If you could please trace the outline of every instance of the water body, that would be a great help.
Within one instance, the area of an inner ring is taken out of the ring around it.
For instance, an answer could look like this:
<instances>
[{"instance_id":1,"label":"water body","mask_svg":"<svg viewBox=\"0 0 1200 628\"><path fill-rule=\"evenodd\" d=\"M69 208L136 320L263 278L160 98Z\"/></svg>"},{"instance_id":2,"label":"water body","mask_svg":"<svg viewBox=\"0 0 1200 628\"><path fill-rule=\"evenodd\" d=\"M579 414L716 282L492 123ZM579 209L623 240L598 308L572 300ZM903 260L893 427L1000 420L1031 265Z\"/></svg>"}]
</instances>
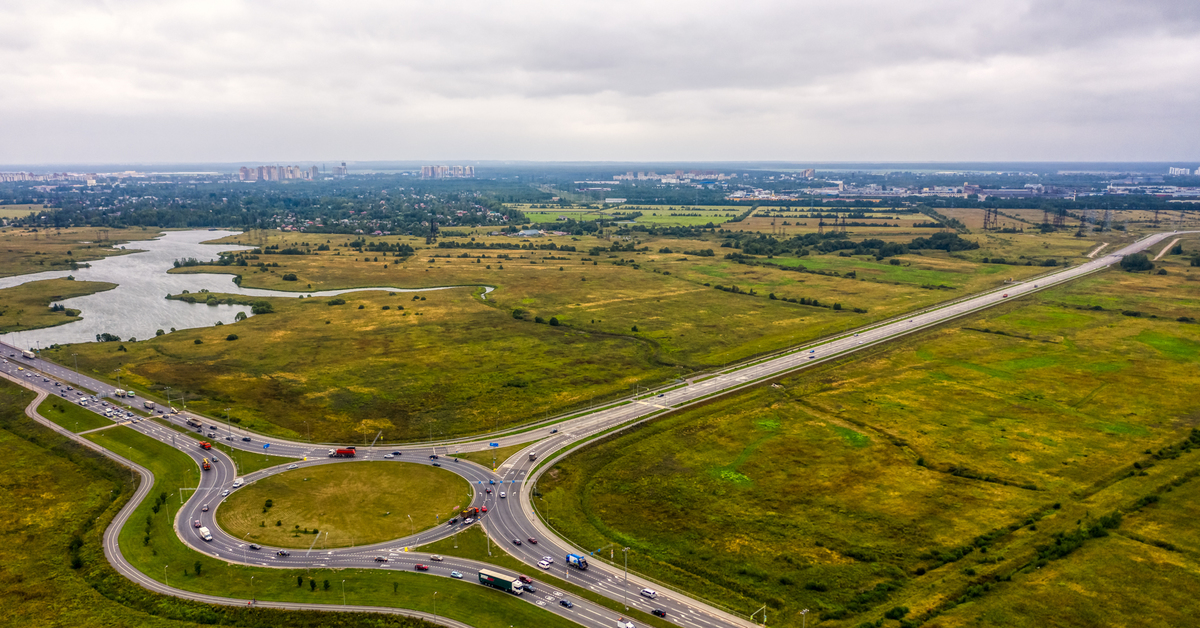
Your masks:
<instances>
[{"instance_id":1,"label":"water body","mask_svg":"<svg viewBox=\"0 0 1200 628\"><path fill-rule=\"evenodd\" d=\"M72 276L81 281L98 281L119 284L113 290L61 301L65 307L81 310L81 320L55 327L5 334L3 341L25 348L47 347L53 344L94 342L97 334L110 333L123 338L150 339L159 330L211 327L219 321L231 325L239 312L252 316L249 306L191 304L164 298L168 294L179 294L186 290L195 293L202 290L248 296L294 297L305 296L322 297L367 290L384 290L398 292L424 292L449 288L406 289L386 286L309 292L304 293L245 288L233 283L234 274L168 274L175 260L192 257L202 261L216 260L219 252L248 250L253 247L225 244L207 244L203 242L236 234L229 231L192 230L165 233L159 238L115 247L141 251L90 262L91 267L70 271L54 271L0 278L0 289L35 281Z\"/></svg>"}]
</instances>

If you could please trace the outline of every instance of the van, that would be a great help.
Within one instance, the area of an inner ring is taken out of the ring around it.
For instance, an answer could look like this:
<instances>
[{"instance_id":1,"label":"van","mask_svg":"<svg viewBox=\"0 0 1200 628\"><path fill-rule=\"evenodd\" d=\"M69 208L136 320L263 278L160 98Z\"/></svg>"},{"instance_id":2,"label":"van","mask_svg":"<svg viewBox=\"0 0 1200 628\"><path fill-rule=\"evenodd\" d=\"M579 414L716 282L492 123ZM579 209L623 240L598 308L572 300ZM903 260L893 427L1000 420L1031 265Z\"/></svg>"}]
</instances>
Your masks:
<instances>
[{"instance_id":1,"label":"van","mask_svg":"<svg viewBox=\"0 0 1200 628\"><path fill-rule=\"evenodd\" d=\"M244 484L244 479L242 478L236 478L234 481L232 486L234 489L239 488Z\"/></svg>"},{"instance_id":2,"label":"van","mask_svg":"<svg viewBox=\"0 0 1200 628\"><path fill-rule=\"evenodd\" d=\"M206 527L200 527L198 531L204 541L211 542L212 540L212 536L209 529Z\"/></svg>"}]
</instances>

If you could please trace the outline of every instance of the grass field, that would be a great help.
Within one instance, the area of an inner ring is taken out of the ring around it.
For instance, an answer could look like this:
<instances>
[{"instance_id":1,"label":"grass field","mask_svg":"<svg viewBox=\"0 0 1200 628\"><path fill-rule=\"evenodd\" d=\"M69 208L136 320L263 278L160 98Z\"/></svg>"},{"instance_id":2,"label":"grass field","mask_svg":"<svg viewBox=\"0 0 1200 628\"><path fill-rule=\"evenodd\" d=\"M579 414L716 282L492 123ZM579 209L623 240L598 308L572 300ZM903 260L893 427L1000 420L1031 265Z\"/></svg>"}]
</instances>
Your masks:
<instances>
[{"instance_id":1,"label":"grass field","mask_svg":"<svg viewBox=\"0 0 1200 628\"><path fill-rule=\"evenodd\" d=\"M472 461L490 468L494 468L504 463L509 457L528 446L528 442L511 446L494 448L483 451L454 454L454 457L461 458Z\"/></svg>"},{"instance_id":2,"label":"grass field","mask_svg":"<svg viewBox=\"0 0 1200 628\"><path fill-rule=\"evenodd\" d=\"M196 467L189 458L160 442L123 427L89 435L93 440L150 468L158 480L152 496L167 495L157 513L153 496L139 507L120 536L121 547L127 558L145 574L161 581L166 566L169 585L188 590L234 597L341 604L341 583L345 580L346 601L351 604L388 606L433 611L433 593L437 591L437 613L483 628L506 628L517 623L562 627L574 625L520 599L470 584L405 572L348 569L332 570L275 569L234 565L194 551L182 544L171 529L171 516L179 508L176 487L196 485L189 472ZM297 576L303 577L303 586L297 586ZM316 583L315 589L310 589L309 580ZM200 566L199 576L195 567L198 562Z\"/></svg>"},{"instance_id":3,"label":"grass field","mask_svg":"<svg viewBox=\"0 0 1200 628\"><path fill-rule=\"evenodd\" d=\"M471 487L457 475L433 467L392 461L376 461L307 467L278 474L258 481L233 493L216 511L218 524L232 535L272 546L306 548L312 544L315 534L320 533L323 548L371 544L398 538L438 525L437 514L444 522L468 504L471 498Z\"/></svg>"},{"instance_id":4,"label":"grass field","mask_svg":"<svg viewBox=\"0 0 1200 628\"><path fill-rule=\"evenodd\" d=\"M0 276L10 276L43 271L72 269L74 265L126 252L111 248L116 244L158 237L162 230L144 228L130 229L104 229L89 227L74 227L62 229L0 229Z\"/></svg>"},{"instance_id":5,"label":"grass field","mask_svg":"<svg viewBox=\"0 0 1200 628\"><path fill-rule=\"evenodd\" d=\"M1200 317L1200 291L1189 269L1175 258L1165 276L1109 272L1009 304L820 370L671 416L588 449L548 472L537 488L539 512L551 525L585 548L615 543L631 547L630 568L750 613L766 600L781 624L799 623L798 610L809 607L836 626L856 626L899 604L938 619L930 625L1004 625L957 617L980 600L945 609L943 602L969 593L987 601L981 577L998 584L993 613L1013 602L1026 581L1025 571L1000 588L998 578L1037 558L1037 548L1105 513L1123 510L1168 477L1187 477L1191 458L1159 463L1148 475L1129 474L1146 467L1148 454L1186 439L1200 412L1192 395L1175 393L1196 386L1200 326L1174 320L1181 316ZM1133 525L1171 502L1168 498L1127 518L1127 529L1186 548L1200 536L1179 525L1159 535L1152 523ZM1056 604L1037 605L1041 610L1011 625L1089 625L1046 613ZM1166 577L1149 579L1138 594L1152 597ZM1056 569L1087 569L1073 564L1085 552L1054 563ZM1181 569L1195 573L1200 564L1175 558ZM1083 586L1072 605L1096 598ZM1115 573L1121 558L1095 572ZM1191 520L1184 508L1173 521ZM1131 561L1160 560L1135 554Z\"/></svg>"},{"instance_id":6,"label":"grass field","mask_svg":"<svg viewBox=\"0 0 1200 628\"><path fill-rule=\"evenodd\" d=\"M78 310L51 311L51 306L63 300L109 290L115 288L116 284L104 282L90 282L61 279L51 279L32 282L8 288L0 289L0 334L59 325L75 321L80 319Z\"/></svg>"},{"instance_id":7,"label":"grass field","mask_svg":"<svg viewBox=\"0 0 1200 628\"><path fill-rule=\"evenodd\" d=\"M44 417L67 429L77 433L81 431L115 425L114 421L97 414L59 396L51 396L38 405L38 412Z\"/></svg>"},{"instance_id":8,"label":"grass field","mask_svg":"<svg viewBox=\"0 0 1200 628\"><path fill-rule=\"evenodd\" d=\"M48 207L40 204L14 204L10 205L0 205L0 218L9 219L14 219L21 218L40 211L52 209Z\"/></svg>"},{"instance_id":9,"label":"grass field","mask_svg":"<svg viewBox=\"0 0 1200 628\"><path fill-rule=\"evenodd\" d=\"M721 248L718 241L666 239L640 243L649 251L591 253L591 247L609 248L614 242L590 237L560 237L537 241L575 247L578 251L509 250L502 253L495 250L423 249L410 259L361 254L346 247L350 236L253 232L225 239L248 244L313 249L324 243L332 249L317 255L262 255L280 267L221 267L214 270L239 269L244 287L311 290L376 285L427 286L498 286L482 301L470 287L427 293L424 300L405 293L366 292L346 295L346 305L328 305L326 299L275 300L275 313L217 329L184 331L127 346L128 353L98 343L51 351L61 361L78 352L81 367L100 377L121 366L138 387L186 389L200 398L188 401L194 408L217 416L230 406L244 427L295 438L311 433L317 440L354 442L381 429L388 442L491 431L618 396L636 384L660 382L905 312L1043 271L1039 266L980 265L971 259L937 253L903 256L900 267L865 257L814 256L765 260L776 266L740 264L723 258L659 252ZM842 311L768 299L768 294L842 304ZM476 236L479 241L513 243L513 239ZM736 286L746 294L722 292L715 285ZM393 237L387 240L424 246L413 239ZM560 322L557 327L534 322L538 318ZM812 272L795 272L800 264ZM234 332L240 340L223 340Z\"/></svg>"}]
</instances>

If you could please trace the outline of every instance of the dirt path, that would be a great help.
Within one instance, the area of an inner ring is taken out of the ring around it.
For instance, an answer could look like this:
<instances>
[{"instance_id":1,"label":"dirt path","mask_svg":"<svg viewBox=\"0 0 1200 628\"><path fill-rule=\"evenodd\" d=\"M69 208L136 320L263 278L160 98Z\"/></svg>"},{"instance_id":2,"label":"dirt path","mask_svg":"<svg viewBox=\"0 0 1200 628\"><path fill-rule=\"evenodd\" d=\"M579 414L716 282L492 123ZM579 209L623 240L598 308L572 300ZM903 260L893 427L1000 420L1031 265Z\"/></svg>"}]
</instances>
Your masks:
<instances>
[{"instance_id":1,"label":"dirt path","mask_svg":"<svg viewBox=\"0 0 1200 628\"><path fill-rule=\"evenodd\" d=\"M1101 244L1090 252L1087 256L1089 258L1093 258L1102 250L1110 244L1106 242Z\"/></svg>"},{"instance_id":2,"label":"dirt path","mask_svg":"<svg viewBox=\"0 0 1200 628\"><path fill-rule=\"evenodd\" d=\"M1175 244L1179 242L1181 238L1176 238L1164 247L1153 260L1157 261L1165 255Z\"/></svg>"}]
</instances>

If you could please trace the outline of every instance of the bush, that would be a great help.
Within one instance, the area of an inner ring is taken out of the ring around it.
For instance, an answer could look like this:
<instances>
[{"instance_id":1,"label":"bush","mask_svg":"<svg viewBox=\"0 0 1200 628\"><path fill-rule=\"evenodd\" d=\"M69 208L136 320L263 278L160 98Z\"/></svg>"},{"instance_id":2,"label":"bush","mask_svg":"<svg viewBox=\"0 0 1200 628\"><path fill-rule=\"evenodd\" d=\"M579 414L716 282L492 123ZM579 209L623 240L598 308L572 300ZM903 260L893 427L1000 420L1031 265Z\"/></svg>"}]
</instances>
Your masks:
<instances>
[{"instance_id":1,"label":"bush","mask_svg":"<svg viewBox=\"0 0 1200 628\"><path fill-rule=\"evenodd\" d=\"M334 298L326 303L331 306L342 305L346 303L345 299L341 298Z\"/></svg>"},{"instance_id":2,"label":"bush","mask_svg":"<svg viewBox=\"0 0 1200 628\"><path fill-rule=\"evenodd\" d=\"M197 345L201 344L204 342L200 339L198 338L194 340L194 344Z\"/></svg>"},{"instance_id":3,"label":"bush","mask_svg":"<svg viewBox=\"0 0 1200 628\"><path fill-rule=\"evenodd\" d=\"M1145 254L1139 253L1124 256L1120 263L1121 268L1129 272L1149 271L1153 269L1154 265Z\"/></svg>"},{"instance_id":4,"label":"bush","mask_svg":"<svg viewBox=\"0 0 1200 628\"><path fill-rule=\"evenodd\" d=\"M233 341L238 340L238 336L235 334L231 334L226 337L227 342L228 341Z\"/></svg>"},{"instance_id":5,"label":"bush","mask_svg":"<svg viewBox=\"0 0 1200 628\"><path fill-rule=\"evenodd\" d=\"M906 607L898 607L900 606L892 608L885 613L885 617L888 619L893 619L898 620L904 617L910 610Z\"/></svg>"},{"instance_id":6,"label":"bush","mask_svg":"<svg viewBox=\"0 0 1200 628\"><path fill-rule=\"evenodd\" d=\"M293 273L287 273L282 276L282 280L287 281L296 281L298 280L297 276Z\"/></svg>"},{"instance_id":7,"label":"bush","mask_svg":"<svg viewBox=\"0 0 1200 628\"><path fill-rule=\"evenodd\" d=\"M639 331L637 326L635 324L631 329L632 332L637 332Z\"/></svg>"},{"instance_id":8,"label":"bush","mask_svg":"<svg viewBox=\"0 0 1200 628\"><path fill-rule=\"evenodd\" d=\"M244 312L238 312L236 316L235 317L235 322L239 322L244 320L248 317L247 316Z\"/></svg>"},{"instance_id":9,"label":"bush","mask_svg":"<svg viewBox=\"0 0 1200 628\"><path fill-rule=\"evenodd\" d=\"M155 331L155 336L161 336L165 334L164 330L160 329L159 329Z\"/></svg>"},{"instance_id":10,"label":"bush","mask_svg":"<svg viewBox=\"0 0 1200 628\"><path fill-rule=\"evenodd\" d=\"M560 322L556 317L552 317L549 322L549 325L554 326L560 326Z\"/></svg>"},{"instance_id":11,"label":"bush","mask_svg":"<svg viewBox=\"0 0 1200 628\"><path fill-rule=\"evenodd\" d=\"M261 301L255 301L252 305L252 313L256 315L269 313L273 313L273 307L270 302L259 300Z\"/></svg>"}]
</instances>

